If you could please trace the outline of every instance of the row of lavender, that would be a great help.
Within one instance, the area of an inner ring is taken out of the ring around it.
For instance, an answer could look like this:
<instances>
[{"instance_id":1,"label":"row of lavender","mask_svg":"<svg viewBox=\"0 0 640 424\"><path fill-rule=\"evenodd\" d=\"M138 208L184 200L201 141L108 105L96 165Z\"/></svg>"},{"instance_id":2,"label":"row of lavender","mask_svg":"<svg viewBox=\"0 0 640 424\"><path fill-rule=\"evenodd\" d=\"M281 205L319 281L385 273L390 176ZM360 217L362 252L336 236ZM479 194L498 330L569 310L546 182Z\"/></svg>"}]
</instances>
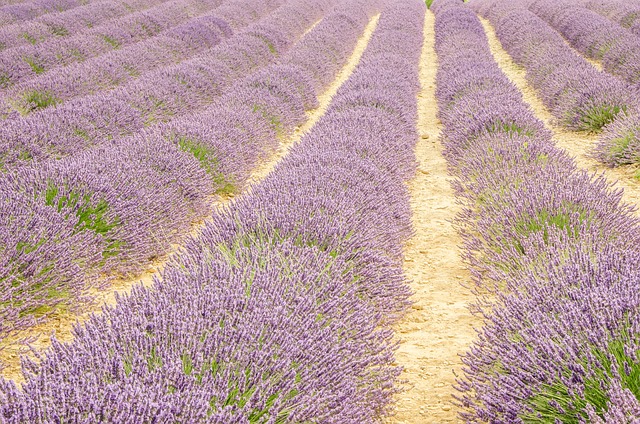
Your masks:
<instances>
[{"instance_id":1,"label":"row of lavender","mask_svg":"<svg viewBox=\"0 0 640 424\"><path fill-rule=\"evenodd\" d=\"M414 156L418 58L422 41L423 2L389 1L359 65L335 97L326 115L253 192L213 218L200 237L189 242L185 251L168 266L152 289L136 288L133 293L77 329L75 341L67 345L54 344L40 363L25 366L26 383L20 391L12 382L0 382L0 416L8 423L82 419L86 422L202 422L247 423L276 422L377 422L387 411L399 369L392 364L395 347L390 327L407 305L408 290L401 269L402 242L411 234L410 212L405 181L415 170Z\"/></svg>"},{"instance_id":2,"label":"row of lavender","mask_svg":"<svg viewBox=\"0 0 640 424\"><path fill-rule=\"evenodd\" d=\"M46 74L52 70L67 65L81 62L157 36L177 26L186 24L193 17L207 13L221 4L221 0L175 0L158 4L148 9L126 15L120 18L108 20L103 24L75 34L61 37L55 37L36 44L28 44L0 52L0 87L5 88ZM229 13L225 15L224 11L220 17L228 19L234 16L239 22L242 27L242 17ZM24 34L23 24L16 28L19 38ZM234 1L227 1L229 7L233 7ZM147 3L149 8L154 3Z\"/></svg>"},{"instance_id":3,"label":"row of lavender","mask_svg":"<svg viewBox=\"0 0 640 424\"><path fill-rule=\"evenodd\" d=\"M33 112L60 104L71 99L92 94L103 93L138 79L144 79L146 75L157 69L162 69L195 57L208 54L211 48L217 45L231 34L233 28L237 29L243 25L233 21L233 15L238 16L237 9L244 4L236 2L229 2L202 15L189 20L187 10L190 4L183 0L171 4L177 7L167 7L165 11L172 20L186 20L186 22L168 29L153 37L72 65L57 68L43 75L35 77L9 88L0 97L0 115L5 119L18 119ZM255 2L259 6L255 10L259 13L279 2ZM209 2L208 8L217 6L220 0Z\"/></svg>"},{"instance_id":4,"label":"row of lavender","mask_svg":"<svg viewBox=\"0 0 640 424\"><path fill-rule=\"evenodd\" d=\"M16 23L28 21L49 13L53 14L69 10L91 4L95 0L43 0L23 1L5 0L0 3L0 26L8 25Z\"/></svg>"},{"instance_id":5,"label":"row of lavender","mask_svg":"<svg viewBox=\"0 0 640 424\"><path fill-rule=\"evenodd\" d=\"M321 90L337 72L367 21L367 7L338 9L291 49L292 44L322 15L333 2L294 0L244 32L230 39L226 51L235 48L244 59L233 64L251 73L280 58L282 63L229 83L228 91L206 110L143 132L139 135L112 142L66 159L41 162L6 174L2 179L2 256L0 264L0 280L4 287L1 298L2 334L30 325L35 317L46 315L56 304L76 302L95 276L103 272L135 272L152 258L166 253L171 244L179 240L193 221L207 214L212 194L240 190L257 161L277 145L277 135L285 134L306 119L304 111L315 106L315 90ZM301 79L298 68L313 69L314 80ZM273 52L264 44L265 40L273 43Z\"/></svg>"},{"instance_id":6,"label":"row of lavender","mask_svg":"<svg viewBox=\"0 0 640 424\"><path fill-rule=\"evenodd\" d=\"M126 0L122 2L108 1L102 1L91 3L57 13L49 13L32 20L22 19L11 25L0 27L0 51L30 44L37 44L53 38L67 37L92 27L100 25L107 21L151 8L164 2L167 0Z\"/></svg>"},{"instance_id":7,"label":"row of lavender","mask_svg":"<svg viewBox=\"0 0 640 424\"><path fill-rule=\"evenodd\" d=\"M511 2L500 0L482 0L472 2L472 8L491 21L502 44L516 62L526 67L528 82L536 89L544 103L556 117L561 125L573 130L605 131L593 154L601 161L611 166L637 162L640 158L640 142L637 137L640 133L640 102L636 88L607 73L598 71L567 44L560 34L555 31L541 18L527 9L530 0Z\"/></svg>"},{"instance_id":8,"label":"row of lavender","mask_svg":"<svg viewBox=\"0 0 640 424\"><path fill-rule=\"evenodd\" d=\"M479 287L478 309L486 324L464 359L464 376L459 379L461 417L469 422L514 423L629 423L640 415L640 390L637 383L640 372L640 222L629 206L621 202L621 192L613 189L604 179L579 170L568 155L554 146L550 134L524 103L518 89L503 74L491 54L482 25L472 11L454 0L435 0L433 8L436 14L436 47L438 55L437 96L444 133L445 152L455 183L456 194L465 206L457 219L469 263Z\"/></svg>"},{"instance_id":9,"label":"row of lavender","mask_svg":"<svg viewBox=\"0 0 640 424\"><path fill-rule=\"evenodd\" d=\"M529 9L543 19L552 27L564 36L567 41L580 52L593 59L600 61L606 71L623 79L632 84L640 84L640 39L627 29L578 3L567 0L531 0L529 5Z\"/></svg>"},{"instance_id":10,"label":"row of lavender","mask_svg":"<svg viewBox=\"0 0 640 424\"><path fill-rule=\"evenodd\" d=\"M568 1L536 0L528 7L562 34L570 44L585 55L601 62L606 71L623 79L634 85L633 91L637 93L637 88L640 83L640 39L633 32L597 13L607 6L615 8L616 3L612 1L598 2L590 2L583 5L575 5ZM636 105L628 114L615 122L607 128L596 148L595 156L603 162L611 166L625 164L640 163L640 112ZM637 15L632 12L625 17L629 20ZM640 8L636 5L636 13ZM626 4L626 8L632 7Z\"/></svg>"},{"instance_id":11,"label":"row of lavender","mask_svg":"<svg viewBox=\"0 0 640 424\"><path fill-rule=\"evenodd\" d=\"M561 35L549 27L547 23L524 7L531 1L511 2L504 0L480 0L471 3L472 7L481 15L490 20L502 45L516 62L526 69L528 82L536 89L545 105L554 115L562 126L575 130L597 131L614 120L619 113L627 111L635 107L639 99L629 85L606 73L597 70L569 46L565 42Z\"/></svg>"},{"instance_id":12,"label":"row of lavender","mask_svg":"<svg viewBox=\"0 0 640 424\"><path fill-rule=\"evenodd\" d=\"M584 3L585 7L603 16L625 28L626 28L636 35L640 37L640 21L638 20L640 17L640 2L634 1L629 2L621 0L589 0Z\"/></svg>"},{"instance_id":13,"label":"row of lavender","mask_svg":"<svg viewBox=\"0 0 640 424\"><path fill-rule=\"evenodd\" d=\"M280 46L289 44L286 32L289 27L297 25L297 21L282 28L256 25L239 36L221 43L189 60L150 72L112 91L74 99L56 107L48 108L26 117L9 122L0 129L0 167L77 154L91 147L107 143L111 140L135 134L157 123L166 121L185 114L192 113L209 105L235 80L274 60L274 54ZM225 16L225 22L213 16L210 22L204 22L204 37L211 37L211 43L215 43L217 37L229 32L226 21L230 21L241 27L272 10L284 1L274 0L262 2L248 2L244 0L237 0L224 5L217 9L218 15Z\"/></svg>"}]
</instances>

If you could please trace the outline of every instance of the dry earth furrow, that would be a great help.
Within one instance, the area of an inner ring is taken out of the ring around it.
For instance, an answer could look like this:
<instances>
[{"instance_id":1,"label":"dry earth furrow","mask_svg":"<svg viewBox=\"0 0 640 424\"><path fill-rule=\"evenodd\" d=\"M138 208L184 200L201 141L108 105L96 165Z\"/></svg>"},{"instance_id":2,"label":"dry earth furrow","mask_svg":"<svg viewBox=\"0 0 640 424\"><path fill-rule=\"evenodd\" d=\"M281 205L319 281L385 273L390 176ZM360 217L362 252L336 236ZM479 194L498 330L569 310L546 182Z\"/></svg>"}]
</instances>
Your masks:
<instances>
[{"instance_id":1,"label":"dry earth furrow","mask_svg":"<svg viewBox=\"0 0 640 424\"><path fill-rule=\"evenodd\" d=\"M469 312L469 305L475 301L475 296L460 284L471 281L470 275L460 256L461 239L451 223L459 209L450 183L439 137L442 127L437 115L437 106L435 94L437 63L435 50L434 15L427 10L424 27L424 42L420 66L421 91L418 97L418 129L421 137L416 146L416 156L419 162L419 169L416 175L408 184L411 197L412 218L415 234L406 244L404 269L414 292L412 309L395 328L402 340L397 355L397 363L405 367L401 379L405 380L406 390L396 397L396 414L387 422L411 424L459 422L452 396L456 373L460 374L462 364L459 355L465 352L475 338L474 326L479 326L481 322Z\"/></svg>"},{"instance_id":2,"label":"dry earth furrow","mask_svg":"<svg viewBox=\"0 0 640 424\"><path fill-rule=\"evenodd\" d=\"M589 171L605 175L610 182L617 182L617 186L624 189L623 199L627 202L640 207L640 182L633 177L636 171L634 167L609 168L591 157L589 155L598 138L598 135L582 132L568 131L555 124L555 118L540 99L535 91L527 82L525 69L513 61L511 57L503 48L491 24L486 19L480 18L489 42L489 45L495 60L506 75L518 88L521 92L524 100L530 107L533 112L553 133L553 137L558 147L564 149L571 155L575 157L578 166Z\"/></svg>"},{"instance_id":3,"label":"dry earth furrow","mask_svg":"<svg viewBox=\"0 0 640 424\"><path fill-rule=\"evenodd\" d=\"M158 275L171 256L180 253L181 245L173 245L170 254L150 265L142 274L130 279L117 279L105 290L91 292L96 299L93 305L81 314L59 314L48 321L16 336L4 340L0 346L0 363L6 365L0 374L4 378L20 383L25 381L20 369L20 354L29 354L27 347L20 343L20 339L31 339L31 347L41 352L51 345L51 335L55 333L56 338L61 341L70 341L72 337L72 327L77 322L82 323L93 313L98 313L104 305L114 305L117 293L121 295L130 292L133 287L140 283L146 286L151 286L154 277ZM265 178L289 151L290 147L297 143L317 122L325 113L333 97L342 84L348 79L357 65L376 27L379 17L379 13L370 20L348 60L329 87L318 97L319 107L307 112L307 121L293 131L291 135L280 141L279 149L252 172L249 187L240 195L245 195L251 190L251 186L257 184ZM213 213L220 210L233 202L235 197L231 196L216 201L212 208ZM193 223L190 233L191 236L197 236L205 226L206 220Z\"/></svg>"}]
</instances>

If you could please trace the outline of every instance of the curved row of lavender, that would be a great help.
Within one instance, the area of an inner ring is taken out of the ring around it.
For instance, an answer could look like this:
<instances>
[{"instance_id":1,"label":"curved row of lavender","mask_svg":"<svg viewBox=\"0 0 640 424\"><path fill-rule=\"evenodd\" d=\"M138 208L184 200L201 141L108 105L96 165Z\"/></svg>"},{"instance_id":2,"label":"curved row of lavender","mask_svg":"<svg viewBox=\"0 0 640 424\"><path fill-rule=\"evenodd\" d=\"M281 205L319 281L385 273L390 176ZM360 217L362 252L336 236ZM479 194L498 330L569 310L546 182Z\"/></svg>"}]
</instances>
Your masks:
<instances>
[{"instance_id":1,"label":"curved row of lavender","mask_svg":"<svg viewBox=\"0 0 640 424\"><path fill-rule=\"evenodd\" d=\"M3 287L0 299L1 335L32 325L35 318L46 316L60 301L67 307L74 302L81 302L82 292L95 283L93 276L107 272L131 273L137 271L154 257L168 252L171 244L179 240L194 221L208 214L212 193L240 189L258 159L274 145L277 133L285 133L305 118L304 111L315 105L314 82L296 79L294 69L286 66L268 69L244 79L239 77L227 93L202 114L170 122L162 127L60 160L50 160L15 170L2 177L1 207L2 254L0 261L0 281ZM333 1L294 0L280 8L245 32L231 39L229 45L244 53L234 64L247 70L266 65L285 53L307 28L322 17ZM316 31L311 31L297 50L319 60L308 65L320 69L333 69L320 62L331 59L338 65L345 60L322 52L329 48L334 54L345 50L336 46L335 38L353 39L364 24L357 21L344 21L343 13L338 10L333 27L324 28L329 37ZM270 38L276 47L272 53L264 44L268 31L278 36ZM238 7L238 13L246 13L246 8Z\"/></svg>"},{"instance_id":2,"label":"curved row of lavender","mask_svg":"<svg viewBox=\"0 0 640 424\"><path fill-rule=\"evenodd\" d=\"M569 129L576 130L598 131L617 118L619 114L635 110L640 102L635 90L629 85L615 77L597 70L565 43L564 39L542 19L525 8L531 0L511 2L504 0L480 0L471 3L472 7L482 16L490 20L502 45L515 61L525 68L527 80L538 93L542 101L557 119L559 124Z\"/></svg>"},{"instance_id":3,"label":"curved row of lavender","mask_svg":"<svg viewBox=\"0 0 640 424\"><path fill-rule=\"evenodd\" d=\"M199 238L191 240L183 253L167 267L152 289L139 288L76 330L76 339L66 346L55 343L39 364L25 365L27 381L19 391L13 382L0 382L0 416L8 423L81 419L85 422L191 422L233 423L320 422L347 423L376 422L387 412L399 370L393 363L395 346L390 327L407 306L408 289L401 269L402 243L411 234L410 211L405 181L415 170L414 148L419 55L422 42L423 2L396 1L384 9L375 32L357 69L337 94L328 112L266 179L247 196L214 217Z\"/></svg>"},{"instance_id":4,"label":"curved row of lavender","mask_svg":"<svg viewBox=\"0 0 640 424\"><path fill-rule=\"evenodd\" d=\"M605 70L635 85L640 84L640 39L627 29L580 4L567 0L532 0L528 8L543 19L556 30L575 48L587 56L600 62Z\"/></svg>"},{"instance_id":5,"label":"curved row of lavender","mask_svg":"<svg viewBox=\"0 0 640 424\"><path fill-rule=\"evenodd\" d=\"M33 112L57 105L74 98L92 94L103 93L139 78L144 79L146 74L158 69L162 69L206 53L232 34L232 29L226 17L230 8L224 4L222 6L185 22L148 39L69 66L59 67L43 75L13 86L0 96L0 115L7 119L18 119ZM211 6L221 2L217 0ZM275 2L263 2L268 5Z\"/></svg>"},{"instance_id":6,"label":"curved row of lavender","mask_svg":"<svg viewBox=\"0 0 640 424\"><path fill-rule=\"evenodd\" d=\"M640 372L640 222L632 208L621 202L621 191L615 189L602 177L579 170L567 154L555 147L550 134L524 103L520 92L504 75L493 58L482 25L472 11L452 0L436 0L436 48L438 55L437 95L444 132L445 153L451 173L456 176L455 192L464 207L456 221L464 240L465 254L479 288L478 312L484 319L484 328L464 358L464 376L459 379L461 418L472 423L592 423L629 424L640 415L640 388L637 383Z\"/></svg>"},{"instance_id":7,"label":"curved row of lavender","mask_svg":"<svg viewBox=\"0 0 640 424\"><path fill-rule=\"evenodd\" d=\"M589 0L584 3L585 7L603 16L625 28L626 28L636 35L640 37L640 21L637 19L640 18L640 2L631 2L619 0Z\"/></svg>"},{"instance_id":8,"label":"curved row of lavender","mask_svg":"<svg viewBox=\"0 0 640 424\"><path fill-rule=\"evenodd\" d=\"M548 26L544 20L526 9L532 0L510 2L499 0L482 0L472 2L471 6L480 14L491 21L503 46L517 62L525 67L529 83L536 89L544 103L553 113L561 125L573 130L603 131L600 139L593 152L594 157L606 165L615 166L640 162L640 114L638 110L639 99L636 89L605 73L596 70L566 44L561 36Z\"/></svg>"},{"instance_id":9,"label":"curved row of lavender","mask_svg":"<svg viewBox=\"0 0 640 424\"><path fill-rule=\"evenodd\" d=\"M28 21L49 13L54 14L77 8L91 4L97 0L44 0L22 1L5 0L0 3L0 26L10 25L16 23Z\"/></svg>"},{"instance_id":10,"label":"curved row of lavender","mask_svg":"<svg viewBox=\"0 0 640 424\"><path fill-rule=\"evenodd\" d=\"M162 3L167 0L128 0L122 1L102 0L77 7L58 13L49 13L32 20L20 20L11 25L0 27L0 51L30 44L34 45L53 38L63 38L72 36L78 33L116 18L123 17L132 13L145 10Z\"/></svg>"},{"instance_id":11,"label":"curved row of lavender","mask_svg":"<svg viewBox=\"0 0 640 424\"><path fill-rule=\"evenodd\" d=\"M91 147L137 133L145 128L203 108L210 104L235 80L275 60L274 53L291 42L287 34L281 33L294 25L303 25L301 20L279 27L287 18L282 10L265 25L253 25L235 36L191 59L178 64L146 73L144 78L134 80L112 91L74 99L56 107L50 107L17 120L10 121L0 129L0 168L53 158L59 158L76 154ZM244 0L235 0L218 8L218 16L224 16L227 22L234 21L237 27L251 16L256 19L282 4L283 0L273 0L262 2L248 2ZM213 18L208 34L216 35L216 27L224 28L225 23ZM298 16L294 9L292 16Z\"/></svg>"},{"instance_id":12,"label":"curved row of lavender","mask_svg":"<svg viewBox=\"0 0 640 424\"><path fill-rule=\"evenodd\" d=\"M40 43L23 45L0 52L0 87L5 88L39 76L59 67L80 62L159 35L163 32L186 22L193 17L207 13L221 4L222 0L173 0L158 4L154 7L110 20L99 26L68 36L55 37ZM259 8L261 1L252 7ZM237 17L240 21L242 27L242 17ZM233 1L226 2L233 5Z\"/></svg>"}]
</instances>

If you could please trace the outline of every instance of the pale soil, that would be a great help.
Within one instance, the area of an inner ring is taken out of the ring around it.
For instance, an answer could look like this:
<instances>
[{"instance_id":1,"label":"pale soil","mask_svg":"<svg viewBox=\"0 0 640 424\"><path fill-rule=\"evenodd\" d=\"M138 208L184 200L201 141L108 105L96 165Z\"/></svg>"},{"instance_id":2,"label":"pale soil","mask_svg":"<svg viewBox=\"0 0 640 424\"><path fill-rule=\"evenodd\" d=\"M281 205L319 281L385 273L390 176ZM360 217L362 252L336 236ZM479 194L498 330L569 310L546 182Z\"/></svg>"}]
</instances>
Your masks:
<instances>
[{"instance_id":1,"label":"pale soil","mask_svg":"<svg viewBox=\"0 0 640 424\"><path fill-rule=\"evenodd\" d=\"M491 25L487 20L480 18L489 41L489 45L495 59L502 70L521 92L525 101L530 107L533 112L553 133L553 138L559 148L563 149L575 158L578 166L591 172L602 174L612 183L617 182L616 186L624 189L623 198L626 202L640 207L640 181L633 177L637 169L631 167L609 168L589 156L598 139L598 135L582 132L568 131L555 124L555 118L539 98L534 90L527 82L525 69L514 62L508 53L504 50Z\"/></svg>"},{"instance_id":2,"label":"pale soil","mask_svg":"<svg viewBox=\"0 0 640 424\"><path fill-rule=\"evenodd\" d=\"M111 285L105 290L94 290L90 293L97 298L95 303L87 308L80 314L62 313L52 317L46 322L21 333L15 337L8 338L0 342L0 361L5 367L0 373L1 377L18 382L25 381L20 369L20 354L28 354L28 348L20 343L20 339L31 339L30 346L37 351L42 351L51 345L51 337L54 333L58 340L69 341L73 338L71 333L74 323L86 321L92 313L100 312L102 305L114 305L116 293L123 294L129 293L136 284L151 285L155 276L159 274L172 255L179 253L181 245L172 245L172 253L149 265L145 271L134 278L113 280ZM248 193L252 186L263 180L286 154L291 146L298 142L315 124L325 113L329 104L339 88L351 75L359 61L377 25L379 14L371 19L357 43L352 54L335 79L318 98L319 107L307 112L307 121L293 131L291 135L282 139L278 150L260 164L252 173L249 186L241 195ZM215 200L212 207L214 213L232 202L234 196ZM206 221L203 220L192 224L190 235L196 237L204 227Z\"/></svg>"},{"instance_id":3,"label":"pale soil","mask_svg":"<svg viewBox=\"0 0 640 424\"><path fill-rule=\"evenodd\" d=\"M405 380L406 391L397 395L396 412L387 422L412 424L461 422L457 417L457 408L452 404L456 374L461 375L462 364L459 355L466 351L476 336L474 327L481 327L481 321L470 313L469 308L476 297L461 284L471 281L471 277L460 256L461 239L451 223L459 209L450 183L439 137L442 127L437 115L437 105L435 96L437 61L434 45L434 15L427 10L424 26L424 42L420 66L421 91L418 97L418 129L421 136L415 148L420 170L408 184L411 196L412 218L415 234L406 244L404 269L411 282L413 306L408 314L395 328L402 341L396 356L398 364L405 368L401 378Z\"/></svg>"}]
</instances>

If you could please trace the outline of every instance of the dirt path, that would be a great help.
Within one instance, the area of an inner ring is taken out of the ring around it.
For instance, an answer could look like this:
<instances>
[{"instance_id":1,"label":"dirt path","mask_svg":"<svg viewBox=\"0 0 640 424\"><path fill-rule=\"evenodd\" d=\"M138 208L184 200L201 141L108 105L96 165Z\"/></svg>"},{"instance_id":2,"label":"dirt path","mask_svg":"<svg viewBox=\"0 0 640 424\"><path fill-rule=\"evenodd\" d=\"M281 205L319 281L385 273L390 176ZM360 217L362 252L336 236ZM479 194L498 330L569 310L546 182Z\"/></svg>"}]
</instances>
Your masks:
<instances>
[{"instance_id":1,"label":"dirt path","mask_svg":"<svg viewBox=\"0 0 640 424\"><path fill-rule=\"evenodd\" d=\"M96 303L80 315L70 314L61 314L53 317L48 321L19 334L18 336L5 339L0 345L0 360L5 366L0 375L5 378L20 382L24 381L20 368L20 354L27 354L27 349L19 340L28 338L32 339L31 346L40 352L50 346L51 340L50 335L55 332L57 339L63 341L70 341L72 337L71 331L76 321L83 322L93 313L99 312L103 305L114 305L116 293L128 293L136 284L141 283L146 286L150 286L153 281L153 277L159 274L172 255L179 253L180 245L172 245L172 253L150 265L142 274L134 278L114 280L107 290L91 292L96 298ZM319 107L307 112L307 121L302 125L294 130L290 136L280 142L279 148L270 158L259 165L252 173L249 186L242 194L246 194L251 190L251 186L260 182L270 173L278 162L286 155L290 148L301 139L303 135L309 131L327 110L332 98L343 83L349 78L359 61L377 25L379 15L375 15L370 21L358 41L352 54L329 87L318 97ZM213 204L213 213L233 202L234 196L220 199ZM194 236L198 236L207 221L203 220L193 224L190 234Z\"/></svg>"},{"instance_id":2,"label":"dirt path","mask_svg":"<svg viewBox=\"0 0 640 424\"><path fill-rule=\"evenodd\" d=\"M564 149L571 155L575 157L578 166L591 172L604 173L607 179L612 182L617 182L617 186L624 189L623 199L627 202L640 207L640 181L632 177L637 171L632 167L609 168L589 156L592 149L598 139L597 135L581 132L568 131L559 126L555 125L555 118L545 106L531 86L527 82L525 69L514 62L508 53L504 50L491 25L487 20L480 18L485 30L493 56L502 70L507 76L521 91L525 102L529 105L535 115L544 122L547 127L553 132L553 137L558 147Z\"/></svg>"},{"instance_id":3,"label":"dirt path","mask_svg":"<svg viewBox=\"0 0 640 424\"><path fill-rule=\"evenodd\" d=\"M424 28L425 38L420 66L421 91L418 97L418 129L421 136L416 148L419 169L415 177L409 183L415 235L405 246L405 273L411 278L414 304L410 312L395 328L402 340L397 355L397 362L405 368L401 378L406 380L406 391L398 395L395 415L387 422L412 424L458 422L456 406L452 405L455 379L454 372L460 373L462 364L458 355L465 352L475 337L474 326L480 326L480 321L469 312L468 307L475 299L474 295L460 284L470 281L470 275L460 257L461 241L451 222L459 209L452 191L439 137L442 126L436 115L435 81L437 65L434 43L434 15L427 10Z\"/></svg>"}]
</instances>

